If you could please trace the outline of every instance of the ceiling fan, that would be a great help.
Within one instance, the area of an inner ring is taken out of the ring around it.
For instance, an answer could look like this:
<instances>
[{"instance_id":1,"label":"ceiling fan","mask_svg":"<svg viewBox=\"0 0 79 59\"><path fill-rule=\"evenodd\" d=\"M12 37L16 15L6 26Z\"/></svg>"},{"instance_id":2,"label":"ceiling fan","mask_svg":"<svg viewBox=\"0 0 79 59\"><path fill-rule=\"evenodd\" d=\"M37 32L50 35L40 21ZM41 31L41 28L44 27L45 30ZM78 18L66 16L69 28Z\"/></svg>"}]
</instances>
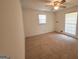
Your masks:
<instances>
[{"instance_id":1,"label":"ceiling fan","mask_svg":"<svg viewBox=\"0 0 79 59\"><path fill-rule=\"evenodd\" d=\"M47 7L48 6L52 6L55 10L58 10L60 8L65 8L67 7L63 4L67 1L65 0L60 0L62 1L58 0L52 0L54 1L50 1L46 2Z\"/></svg>"}]
</instances>

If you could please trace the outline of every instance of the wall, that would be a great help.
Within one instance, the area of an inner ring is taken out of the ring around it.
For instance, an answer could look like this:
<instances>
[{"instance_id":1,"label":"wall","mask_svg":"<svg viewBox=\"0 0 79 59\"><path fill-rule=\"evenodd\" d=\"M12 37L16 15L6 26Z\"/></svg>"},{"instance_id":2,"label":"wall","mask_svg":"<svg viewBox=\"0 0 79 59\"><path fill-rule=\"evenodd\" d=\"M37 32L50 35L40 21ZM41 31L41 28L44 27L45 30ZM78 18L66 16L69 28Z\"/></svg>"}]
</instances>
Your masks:
<instances>
[{"instance_id":1,"label":"wall","mask_svg":"<svg viewBox=\"0 0 79 59\"><path fill-rule=\"evenodd\" d=\"M0 0L0 55L3 55L10 56L10 59L25 59L25 45L24 34L23 27L22 14L21 7L19 1L20 0Z\"/></svg>"},{"instance_id":2,"label":"wall","mask_svg":"<svg viewBox=\"0 0 79 59\"><path fill-rule=\"evenodd\" d=\"M25 36L27 37L41 34L51 32L55 31L54 30L54 14L51 12L39 11L31 9L23 9L23 12L24 24ZM47 17L47 23L44 25L39 25L39 21L38 16L40 14L45 14Z\"/></svg>"},{"instance_id":3,"label":"wall","mask_svg":"<svg viewBox=\"0 0 79 59\"><path fill-rule=\"evenodd\" d=\"M65 13L76 12L77 11L77 7L75 5L74 7L67 9L55 12L55 18L56 22L55 20L56 24L55 22L56 28L55 26L55 31L59 32L63 31L64 32L65 23L64 25L65 22Z\"/></svg>"}]
</instances>

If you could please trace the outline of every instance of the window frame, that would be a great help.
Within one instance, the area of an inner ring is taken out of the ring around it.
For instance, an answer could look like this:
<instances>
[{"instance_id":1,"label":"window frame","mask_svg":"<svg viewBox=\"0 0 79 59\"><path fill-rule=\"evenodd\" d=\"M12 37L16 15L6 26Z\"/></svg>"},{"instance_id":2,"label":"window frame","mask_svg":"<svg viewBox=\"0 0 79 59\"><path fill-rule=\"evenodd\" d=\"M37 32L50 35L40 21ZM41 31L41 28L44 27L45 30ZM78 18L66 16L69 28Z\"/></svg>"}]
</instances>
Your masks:
<instances>
[{"instance_id":1,"label":"window frame","mask_svg":"<svg viewBox=\"0 0 79 59\"><path fill-rule=\"evenodd\" d=\"M78 21L77 23L78 19L78 12L76 11L72 12L63 13L65 14L65 15L69 13L77 13L77 17L76 24L76 29L75 34L70 33L66 32L65 31L65 21L64 24L64 34L66 34L75 38L77 38L77 34L78 30L77 32L78 25ZM65 20L66 20L66 19L65 18Z\"/></svg>"},{"instance_id":2,"label":"window frame","mask_svg":"<svg viewBox=\"0 0 79 59\"><path fill-rule=\"evenodd\" d=\"M78 12L76 10L75 12L71 12L65 13L65 15L69 13L77 13L77 18L76 23L76 27L75 31L76 29L75 34L70 33L66 32L65 31L65 21L64 24L64 30L65 34L72 36L76 37L74 36L76 36L78 31L77 30L78 24L77 20L78 22ZM66 22L66 17L65 20Z\"/></svg>"},{"instance_id":3,"label":"window frame","mask_svg":"<svg viewBox=\"0 0 79 59\"><path fill-rule=\"evenodd\" d=\"M47 22L47 15L45 14L39 14L38 17L39 24L46 24ZM43 16L41 15L45 16L45 20L44 18L45 22L42 23L41 20L43 19L40 19L40 16Z\"/></svg>"}]
</instances>

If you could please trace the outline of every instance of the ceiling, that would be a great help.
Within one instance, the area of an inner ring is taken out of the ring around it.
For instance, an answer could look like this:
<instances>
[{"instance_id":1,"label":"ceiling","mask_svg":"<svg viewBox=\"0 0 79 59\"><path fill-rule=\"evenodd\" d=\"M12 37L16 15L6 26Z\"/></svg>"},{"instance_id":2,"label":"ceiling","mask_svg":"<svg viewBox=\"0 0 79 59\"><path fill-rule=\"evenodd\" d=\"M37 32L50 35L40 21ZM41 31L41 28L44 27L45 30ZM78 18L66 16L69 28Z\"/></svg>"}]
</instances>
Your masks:
<instances>
[{"instance_id":1,"label":"ceiling","mask_svg":"<svg viewBox=\"0 0 79 59\"><path fill-rule=\"evenodd\" d=\"M55 11L52 7L48 6L46 6L46 2L51 0L21 0L22 8L28 8L37 10L46 11ZM65 4L66 6L66 8L71 8L69 7L77 6L78 2L77 4L77 0L66 0ZM54 0L52 0L52 1L53 1ZM61 8L60 9L61 11Z\"/></svg>"}]
</instances>

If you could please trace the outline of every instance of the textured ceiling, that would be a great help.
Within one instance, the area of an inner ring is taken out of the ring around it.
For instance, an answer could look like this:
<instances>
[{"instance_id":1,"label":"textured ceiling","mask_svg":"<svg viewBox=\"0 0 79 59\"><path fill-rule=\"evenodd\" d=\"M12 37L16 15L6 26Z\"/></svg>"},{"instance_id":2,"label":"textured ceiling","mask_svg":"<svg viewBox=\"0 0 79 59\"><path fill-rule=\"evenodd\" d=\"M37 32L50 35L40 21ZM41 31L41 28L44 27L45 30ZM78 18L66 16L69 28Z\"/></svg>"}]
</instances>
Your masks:
<instances>
[{"instance_id":1,"label":"textured ceiling","mask_svg":"<svg viewBox=\"0 0 79 59\"><path fill-rule=\"evenodd\" d=\"M37 10L48 11L55 11L52 7L46 6L46 2L53 1L57 1L55 0L21 0L22 8L29 8ZM77 4L77 0L66 0L65 4L66 6L66 8L71 8L69 7L77 6L78 2ZM60 1L62 0L58 0ZM60 7L60 9L61 9L61 8Z\"/></svg>"}]
</instances>

